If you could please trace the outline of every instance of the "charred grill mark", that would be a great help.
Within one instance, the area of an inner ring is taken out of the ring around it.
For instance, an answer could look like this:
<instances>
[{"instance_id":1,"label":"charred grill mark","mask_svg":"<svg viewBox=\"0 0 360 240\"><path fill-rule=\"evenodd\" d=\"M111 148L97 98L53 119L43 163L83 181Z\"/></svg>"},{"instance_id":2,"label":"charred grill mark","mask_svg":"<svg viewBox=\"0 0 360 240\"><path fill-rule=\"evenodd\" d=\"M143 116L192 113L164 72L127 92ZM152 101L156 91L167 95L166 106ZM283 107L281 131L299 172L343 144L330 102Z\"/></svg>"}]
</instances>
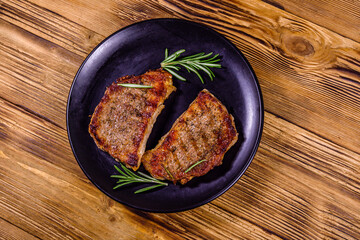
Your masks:
<instances>
[{"instance_id":1,"label":"charred grill mark","mask_svg":"<svg viewBox=\"0 0 360 240\"><path fill-rule=\"evenodd\" d=\"M134 76L130 75L125 76L121 77L116 80L116 83L122 83L126 81L128 79L134 78Z\"/></svg>"},{"instance_id":2,"label":"charred grill mark","mask_svg":"<svg viewBox=\"0 0 360 240\"><path fill-rule=\"evenodd\" d=\"M203 107L204 106L201 112L201 117L203 117L199 120L204 122L200 123L200 129L199 133L201 133L200 136L201 141L202 139L203 145L203 153L205 148L210 151L211 151L212 137L210 134L211 134L211 129L215 127L214 124L213 126L215 120L213 116L209 113L212 111L211 107L207 107L205 103L203 103ZM205 155L200 158L204 158L207 156Z\"/></svg>"},{"instance_id":3,"label":"charred grill mark","mask_svg":"<svg viewBox=\"0 0 360 240\"><path fill-rule=\"evenodd\" d=\"M164 91L165 87L163 83L160 83L156 84L156 87L150 90L152 93L158 97L163 97L166 93L166 91Z\"/></svg>"},{"instance_id":4,"label":"charred grill mark","mask_svg":"<svg viewBox=\"0 0 360 240\"><path fill-rule=\"evenodd\" d=\"M236 136L237 133L235 128L234 127L232 123L233 120L232 119L230 116L226 116L224 121L225 121L227 128L229 132L227 135L227 136L232 137Z\"/></svg>"},{"instance_id":5,"label":"charred grill mark","mask_svg":"<svg viewBox=\"0 0 360 240\"><path fill-rule=\"evenodd\" d=\"M175 138L175 131L173 130L171 130L166 137L163 142L163 144L162 144L165 149L169 149L170 148L172 143L174 142Z\"/></svg>"},{"instance_id":6,"label":"charred grill mark","mask_svg":"<svg viewBox=\"0 0 360 240\"><path fill-rule=\"evenodd\" d=\"M139 159L139 158L137 154L133 153L129 153L128 155L127 153L128 160L127 158L127 163L128 165L134 167L135 165L136 167Z\"/></svg>"},{"instance_id":7,"label":"charred grill mark","mask_svg":"<svg viewBox=\"0 0 360 240\"><path fill-rule=\"evenodd\" d=\"M137 135L133 137L132 142L132 143L135 147L139 147L140 143L141 143L142 139L143 136L141 136Z\"/></svg>"},{"instance_id":8,"label":"charred grill mark","mask_svg":"<svg viewBox=\"0 0 360 240\"><path fill-rule=\"evenodd\" d=\"M94 136L94 137L96 140L98 144L103 145L104 144L104 140L101 138L100 137L95 130L92 130L92 132Z\"/></svg>"},{"instance_id":9,"label":"charred grill mark","mask_svg":"<svg viewBox=\"0 0 360 240\"><path fill-rule=\"evenodd\" d=\"M200 155L199 157L200 150L197 144L196 140L194 136L188 127L185 128L186 137L187 135L186 139L188 139L188 143L190 144L192 149L193 149L194 155L197 156L193 159L199 159Z\"/></svg>"},{"instance_id":10,"label":"charred grill mark","mask_svg":"<svg viewBox=\"0 0 360 240\"><path fill-rule=\"evenodd\" d=\"M147 100L145 101L144 102L146 107L156 108L158 104L158 102L154 100Z\"/></svg>"},{"instance_id":11,"label":"charred grill mark","mask_svg":"<svg viewBox=\"0 0 360 240\"><path fill-rule=\"evenodd\" d=\"M165 174L163 166L161 163L164 162L165 157L166 157L164 152L153 152L155 153L151 153L150 158L150 164L152 171L153 176L154 176L161 178L165 178Z\"/></svg>"},{"instance_id":12,"label":"charred grill mark","mask_svg":"<svg viewBox=\"0 0 360 240\"><path fill-rule=\"evenodd\" d=\"M178 164L178 169L186 169L187 167L188 166L184 165L184 161L180 161L181 159L181 158L185 157L191 161L192 158L191 153L191 149L189 146L189 142L187 137L183 134L187 132L179 132L179 137L177 145L177 150L173 156L177 158L176 159ZM182 157L177 157L180 156ZM186 162L185 163L186 165Z\"/></svg>"},{"instance_id":13,"label":"charred grill mark","mask_svg":"<svg viewBox=\"0 0 360 240\"><path fill-rule=\"evenodd\" d=\"M196 147L194 147L196 150L196 155L199 156L195 159L193 160L199 160L199 158L203 158L204 156L205 143L202 138L199 138L199 136L201 132L203 129L200 124L200 126L199 126L199 122L197 122L198 124L197 124L192 121L190 121L189 126L189 131L187 131L188 134L190 139L192 139L192 144Z\"/></svg>"},{"instance_id":14,"label":"charred grill mark","mask_svg":"<svg viewBox=\"0 0 360 240\"><path fill-rule=\"evenodd\" d=\"M181 159L184 155L184 152L181 152L181 136L179 136L179 132L175 130L172 130L169 135L171 137L165 140L170 140L165 143L165 149L172 157L171 162L169 161L169 157L166 158L165 162L168 167L170 171L174 172L174 177L177 178L178 169L181 167L180 164ZM170 153L169 151L175 144L176 151Z\"/></svg>"}]
</instances>

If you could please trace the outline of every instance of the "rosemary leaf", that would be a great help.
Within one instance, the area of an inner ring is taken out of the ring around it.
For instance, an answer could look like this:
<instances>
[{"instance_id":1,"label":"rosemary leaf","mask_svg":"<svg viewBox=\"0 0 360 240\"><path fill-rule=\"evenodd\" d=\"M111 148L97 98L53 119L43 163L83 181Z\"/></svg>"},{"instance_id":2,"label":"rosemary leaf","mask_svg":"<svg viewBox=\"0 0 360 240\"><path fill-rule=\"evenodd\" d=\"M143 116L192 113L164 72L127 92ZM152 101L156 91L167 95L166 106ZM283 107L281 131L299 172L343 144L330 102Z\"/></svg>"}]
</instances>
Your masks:
<instances>
[{"instance_id":1,"label":"rosemary leaf","mask_svg":"<svg viewBox=\"0 0 360 240\"><path fill-rule=\"evenodd\" d=\"M125 173L129 176L131 176L136 178L137 177L133 172L123 165L121 163L121 166Z\"/></svg>"},{"instance_id":2,"label":"rosemary leaf","mask_svg":"<svg viewBox=\"0 0 360 240\"><path fill-rule=\"evenodd\" d=\"M151 190L158 187L165 186L161 184L157 184L159 185L153 185L148 187L142 188L134 192L136 194L150 190Z\"/></svg>"},{"instance_id":3,"label":"rosemary leaf","mask_svg":"<svg viewBox=\"0 0 360 240\"><path fill-rule=\"evenodd\" d=\"M168 65L168 66L165 67L168 68L178 71L179 69L180 71L180 67L177 67L172 65Z\"/></svg>"},{"instance_id":4,"label":"rosemary leaf","mask_svg":"<svg viewBox=\"0 0 360 240\"><path fill-rule=\"evenodd\" d=\"M175 77L182 81L186 81L187 80L183 77L179 75L175 72L167 67L163 67L163 69L167 71Z\"/></svg>"},{"instance_id":5,"label":"rosemary leaf","mask_svg":"<svg viewBox=\"0 0 360 240\"><path fill-rule=\"evenodd\" d=\"M217 68L221 68L221 65L219 64L204 62L206 63L202 63L203 66L212 67Z\"/></svg>"},{"instance_id":6,"label":"rosemary leaf","mask_svg":"<svg viewBox=\"0 0 360 240\"><path fill-rule=\"evenodd\" d=\"M182 49L180 50L179 50L173 54L169 56L167 56L169 57L162 62L166 62L164 63L169 62L170 62L174 60L180 56L183 52L186 52L184 51L186 50Z\"/></svg>"},{"instance_id":7,"label":"rosemary leaf","mask_svg":"<svg viewBox=\"0 0 360 240\"><path fill-rule=\"evenodd\" d=\"M164 168L168 174L171 178L171 179L175 179L174 178L170 171L164 166Z\"/></svg>"},{"instance_id":8,"label":"rosemary leaf","mask_svg":"<svg viewBox=\"0 0 360 240\"><path fill-rule=\"evenodd\" d=\"M145 178L150 180L155 183L160 183L162 182L144 173L140 172L138 172L138 174Z\"/></svg>"},{"instance_id":9,"label":"rosemary leaf","mask_svg":"<svg viewBox=\"0 0 360 240\"><path fill-rule=\"evenodd\" d=\"M197 67L202 70L206 73L207 73L211 80L212 80L213 76L212 78L212 74L211 70L206 67L203 66L199 64L196 64Z\"/></svg>"},{"instance_id":10,"label":"rosemary leaf","mask_svg":"<svg viewBox=\"0 0 360 240\"><path fill-rule=\"evenodd\" d=\"M124 182L124 183L116 185L116 186L112 188L115 189L116 189L122 186L132 183L133 182Z\"/></svg>"},{"instance_id":11,"label":"rosemary leaf","mask_svg":"<svg viewBox=\"0 0 360 240\"><path fill-rule=\"evenodd\" d=\"M116 175L112 175L109 177L113 178L124 179L128 178L126 176Z\"/></svg>"},{"instance_id":12,"label":"rosemary leaf","mask_svg":"<svg viewBox=\"0 0 360 240\"><path fill-rule=\"evenodd\" d=\"M188 168L185 172L186 173L187 173L196 166L205 161L206 161L206 159L202 159L204 160L201 160L195 163Z\"/></svg>"},{"instance_id":13,"label":"rosemary leaf","mask_svg":"<svg viewBox=\"0 0 360 240\"><path fill-rule=\"evenodd\" d=\"M138 84L124 83L118 83L117 85L124 87L133 88L153 88L153 86L145 85Z\"/></svg>"},{"instance_id":14,"label":"rosemary leaf","mask_svg":"<svg viewBox=\"0 0 360 240\"><path fill-rule=\"evenodd\" d=\"M115 169L120 173L122 173L122 171L115 165L114 164ZM117 175L113 175L111 176L115 176Z\"/></svg>"},{"instance_id":15,"label":"rosemary leaf","mask_svg":"<svg viewBox=\"0 0 360 240\"><path fill-rule=\"evenodd\" d=\"M201 59L204 55L205 53L202 52L202 53L195 54L190 56L184 57L183 60L186 60L190 58L191 59L196 60L194 59L199 59L200 58Z\"/></svg>"}]
</instances>

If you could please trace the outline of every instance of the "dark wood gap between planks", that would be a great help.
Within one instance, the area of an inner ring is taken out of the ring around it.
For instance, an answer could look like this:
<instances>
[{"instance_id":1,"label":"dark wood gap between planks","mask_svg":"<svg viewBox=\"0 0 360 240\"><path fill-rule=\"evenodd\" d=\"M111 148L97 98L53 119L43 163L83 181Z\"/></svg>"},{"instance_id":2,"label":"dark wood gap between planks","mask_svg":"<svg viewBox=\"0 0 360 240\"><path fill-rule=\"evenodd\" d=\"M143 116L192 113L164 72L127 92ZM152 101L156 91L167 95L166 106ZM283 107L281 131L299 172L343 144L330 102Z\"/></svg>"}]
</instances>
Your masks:
<instances>
[{"instance_id":1,"label":"dark wood gap between planks","mask_svg":"<svg viewBox=\"0 0 360 240\"><path fill-rule=\"evenodd\" d=\"M57 127L61 129L65 130L67 129L63 127L46 117L38 113L33 110L26 107L22 105L18 104L12 102L7 99L3 98L5 97L0 96L0 100L2 100L9 103L9 104L14 106L19 109L20 109L25 112L36 117L46 121Z\"/></svg>"},{"instance_id":2,"label":"dark wood gap between planks","mask_svg":"<svg viewBox=\"0 0 360 240\"><path fill-rule=\"evenodd\" d=\"M10 225L14 226L15 228L19 229L25 233L28 234L33 237L37 239L42 239L38 237L37 236L32 234L25 229L21 228L21 226L19 226L10 222L4 218L0 216L0 219L9 224Z\"/></svg>"}]
</instances>

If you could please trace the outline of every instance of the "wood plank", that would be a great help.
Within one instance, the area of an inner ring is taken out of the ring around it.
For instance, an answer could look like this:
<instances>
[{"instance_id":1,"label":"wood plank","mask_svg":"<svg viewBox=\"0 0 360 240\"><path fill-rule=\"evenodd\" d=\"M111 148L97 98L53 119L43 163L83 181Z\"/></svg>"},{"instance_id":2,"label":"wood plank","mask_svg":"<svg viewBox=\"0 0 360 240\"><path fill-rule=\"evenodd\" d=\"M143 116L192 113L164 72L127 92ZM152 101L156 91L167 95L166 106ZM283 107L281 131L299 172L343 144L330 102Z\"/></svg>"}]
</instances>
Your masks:
<instances>
[{"instance_id":1,"label":"wood plank","mask_svg":"<svg viewBox=\"0 0 360 240\"><path fill-rule=\"evenodd\" d=\"M65 129L53 124L42 118L35 115L30 112L19 107L16 107L8 102L0 99L1 108L0 109L0 139L9 145L15 147L20 151L35 155L40 159L44 159L65 170L78 176L81 176L84 181L88 182L88 181L79 168L71 150L67 137L67 133Z\"/></svg>"},{"instance_id":2,"label":"wood plank","mask_svg":"<svg viewBox=\"0 0 360 240\"><path fill-rule=\"evenodd\" d=\"M77 71L83 60L83 58L51 42L45 40L37 36L3 20L0 20L0 57L2 60L0 64L0 70L2 73L0 77L0 97L8 100L16 104L32 111L57 124L65 129L66 123L66 117L65 117L67 97L73 79Z\"/></svg>"},{"instance_id":3,"label":"wood plank","mask_svg":"<svg viewBox=\"0 0 360 240\"><path fill-rule=\"evenodd\" d=\"M327 237L352 239L349 236L359 236L360 210L354 206L360 205L360 182L358 178L360 171L360 155L336 145L271 114L266 113L263 140L257 155L247 172L239 182L225 194L211 203L189 211L170 214L154 214L141 212L116 203L101 193L81 174L71 170L77 162L59 162L61 157L53 161L53 155L44 155L44 149L50 149L44 142L51 142L59 148L59 152L70 152L69 147L63 144L66 138L65 132L58 132L59 127L48 125L41 129L44 120L30 115L12 104L2 101L0 145L0 182L0 206L3 217L13 224L40 238L52 239L67 236L74 238L135 237L141 233L166 239L169 235L173 240L177 237L215 239L238 239L242 237L250 239L277 239L307 236L315 238ZM37 145L30 151L23 147L30 144ZM14 119L12 114L19 116L13 124L8 119ZM128 226L135 226L131 230ZM305 155L310 152L314 155Z\"/></svg>"},{"instance_id":4,"label":"wood plank","mask_svg":"<svg viewBox=\"0 0 360 240\"><path fill-rule=\"evenodd\" d=\"M5 1L2 5L2 19L15 25L22 29L50 42L82 57L85 58L93 48L105 38L104 36L100 35L93 31L82 26L75 22L65 18L49 10L22 0L16 1Z\"/></svg>"},{"instance_id":5,"label":"wood plank","mask_svg":"<svg viewBox=\"0 0 360 240\"><path fill-rule=\"evenodd\" d=\"M305 0L300 2L295 0L261 0L283 10L291 13L331 30L360 43L360 2L351 0L340 0L334 1L320 0L316 1L310 0Z\"/></svg>"},{"instance_id":6,"label":"wood plank","mask_svg":"<svg viewBox=\"0 0 360 240\"><path fill-rule=\"evenodd\" d=\"M71 20L95 32L104 36L107 36L120 29L135 22L156 18L173 17L174 13L165 7L157 1L151 0L145 0L137 1L129 0L115 1L111 0L95 1L87 1L83 0L75 1L59 1L55 2L43 0L29 0L32 4L51 11L60 15L67 19Z\"/></svg>"},{"instance_id":7,"label":"wood plank","mask_svg":"<svg viewBox=\"0 0 360 240\"><path fill-rule=\"evenodd\" d=\"M33 236L19 228L0 218L0 234L1 238L9 240L21 240L25 239L29 240L33 240L37 239L37 238Z\"/></svg>"}]
</instances>

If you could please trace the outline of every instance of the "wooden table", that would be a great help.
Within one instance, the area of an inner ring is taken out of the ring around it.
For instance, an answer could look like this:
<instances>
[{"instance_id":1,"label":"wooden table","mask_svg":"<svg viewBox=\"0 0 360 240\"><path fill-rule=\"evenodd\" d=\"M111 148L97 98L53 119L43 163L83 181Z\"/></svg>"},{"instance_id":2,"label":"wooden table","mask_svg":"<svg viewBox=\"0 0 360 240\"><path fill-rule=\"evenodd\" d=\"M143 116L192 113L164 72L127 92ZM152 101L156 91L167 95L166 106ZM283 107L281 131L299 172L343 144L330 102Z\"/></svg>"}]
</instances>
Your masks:
<instances>
[{"instance_id":1,"label":"wooden table","mask_svg":"<svg viewBox=\"0 0 360 240\"><path fill-rule=\"evenodd\" d=\"M58 0L1 0L0 5L0 191L0 239L7 239L360 239L360 0L329 1L325 0L262 0L229 0L221 1L199 0ZM265 120L261 143L255 158L243 177L227 192L212 202L192 210L168 214L153 214L129 208L112 200L97 189L84 175L73 156L67 137L65 112L70 85L79 67L90 51L106 37L125 26L142 20L165 17L186 19L205 24L223 34L242 51L253 67L261 85L265 109Z\"/></svg>"}]
</instances>

